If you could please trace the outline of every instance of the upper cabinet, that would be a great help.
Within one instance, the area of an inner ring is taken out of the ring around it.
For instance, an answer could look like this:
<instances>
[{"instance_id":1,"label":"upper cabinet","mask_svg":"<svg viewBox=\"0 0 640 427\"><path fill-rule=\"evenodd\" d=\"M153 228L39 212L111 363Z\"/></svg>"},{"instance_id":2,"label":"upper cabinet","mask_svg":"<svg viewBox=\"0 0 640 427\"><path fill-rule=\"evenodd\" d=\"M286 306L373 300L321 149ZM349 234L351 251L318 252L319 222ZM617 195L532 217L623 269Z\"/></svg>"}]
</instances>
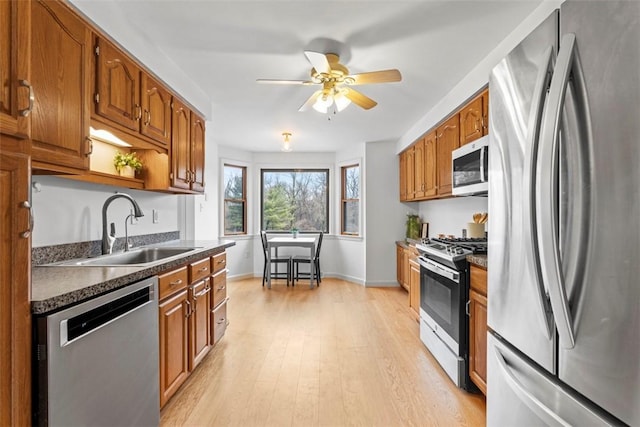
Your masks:
<instances>
[{"instance_id":1,"label":"upper cabinet","mask_svg":"<svg viewBox=\"0 0 640 427\"><path fill-rule=\"evenodd\" d=\"M483 92L436 127L427 132L410 146L400 153L399 160L400 201L418 201L436 198L452 197L452 151L469 142L488 134L488 88Z\"/></svg>"},{"instance_id":2,"label":"upper cabinet","mask_svg":"<svg viewBox=\"0 0 640 427\"><path fill-rule=\"evenodd\" d=\"M463 107L460 113L460 146L464 145L488 134L488 88Z\"/></svg>"},{"instance_id":3,"label":"upper cabinet","mask_svg":"<svg viewBox=\"0 0 640 427\"><path fill-rule=\"evenodd\" d=\"M198 192L204 192L204 137L205 127L204 120L182 103L175 99L173 110L173 131L171 156L172 162L171 185L176 188Z\"/></svg>"},{"instance_id":4,"label":"upper cabinet","mask_svg":"<svg viewBox=\"0 0 640 427\"><path fill-rule=\"evenodd\" d=\"M30 3L22 1L0 1L0 133L28 138L30 134L30 120L29 115L33 107L33 89L31 85L29 67L30 37Z\"/></svg>"},{"instance_id":5,"label":"upper cabinet","mask_svg":"<svg viewBox=\"0 0 640 427\"><path fill-rule=\"evenodd\" d=\"M96 37L95 53L96 61L96 81L94 98L95 106L94 119L128 133L135 138L140 138L164 148L168 147L171 140L171 93L155 79L142 70L130 57L110 43L102 38Z\"/></svg>"},{"instance_id":6,"label":"upper cabinet","mask_svg":"<svg viewBox=\"0 0 640 427\"><path fill-rule=\"evenodd\" d=\"M65 173L75 173L88 169L91 144L89 137L90 115L88 106L90 102L90 67L91 37L90 28L62 2L54 1L33 0L29 3L31 7L31 53L30 57L31 77L30 81L35 98L31 114L32 164L34 169Z\"/></svg>"},{"instance_id":7,"label":"upper cabinet","mask_svg":"<svg viewBox=\"0 0 640 427\"><path fill-rule=\"evenodd\" d=\"M455 114L437 128L436 132L437 158L438 182L438 196L450 195L452 191L452 151L459 147L459 114Z\"/></svg>"}]
</instances>

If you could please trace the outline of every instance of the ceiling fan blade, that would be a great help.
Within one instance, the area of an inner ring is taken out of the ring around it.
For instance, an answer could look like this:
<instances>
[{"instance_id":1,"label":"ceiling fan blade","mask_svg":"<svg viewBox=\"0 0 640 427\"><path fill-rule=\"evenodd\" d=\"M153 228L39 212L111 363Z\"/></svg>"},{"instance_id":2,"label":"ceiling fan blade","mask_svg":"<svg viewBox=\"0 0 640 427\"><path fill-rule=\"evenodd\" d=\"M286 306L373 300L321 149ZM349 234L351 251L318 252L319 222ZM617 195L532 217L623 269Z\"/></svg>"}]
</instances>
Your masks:
<instances>
[{"instance_id":1,"label":"ceiling fan blade","mask_svg":"<svg viewBox=\"0 0 640 427\"><path fill-rule=\"evenodd\" d=\"M361 73L348 76L349 77L344 80L349 84L357 85L362 84L384 83L391 82L397 82L401 81L402 77L400 72L396 69L388 69L390 70L385 70ZM353 78L353 82L349 81Z\"/></svg>"},{"instance_id":2,"label":"ceiling fan blade","mask_svg":"<svg viewBox=\"0 0 640 427\"><path fill-rule=\"evenodd\" d=\"M256 79L256 82L260 83L273 84L282 84L305 85L310 85L319 84L317 83L312 81L304 80L291 80L271 79Z\"/></svg>"},{"instance_id":3,"label":"ceiling fan blade","mask_svg":"<svg viewBox=\"0 0 640 427\"><path fill-rule=\"evenodd\" d=\"M308 60L316 71L320 73L328 74L331 70L328 59L324 53L315 52L309 51L303 51Z\"/></svg>"},{"instance_id":4,"label":"ceiling fan blade","mask_svg":"<svg viewBox=\"0 0 640 427\"><path fill-rule=\"evenodd\" d=\"M361 93L351 88L345 87L343 92L345 96L355 104L366 110L368 110L376 106L377 102Z\"/></svg>"},{"instance_id":5,"label":"ceiling fan blade","mask_svg":"<svg viewBox=\"0 0 640 427\"><path fill-rule=\"evenodd\" d=\"M317 90L319 91L314 92L299 109L298 112L303 112L309 110L313 106L317 99L322 94L322 90Z\"/></svg>"}]
</instances>

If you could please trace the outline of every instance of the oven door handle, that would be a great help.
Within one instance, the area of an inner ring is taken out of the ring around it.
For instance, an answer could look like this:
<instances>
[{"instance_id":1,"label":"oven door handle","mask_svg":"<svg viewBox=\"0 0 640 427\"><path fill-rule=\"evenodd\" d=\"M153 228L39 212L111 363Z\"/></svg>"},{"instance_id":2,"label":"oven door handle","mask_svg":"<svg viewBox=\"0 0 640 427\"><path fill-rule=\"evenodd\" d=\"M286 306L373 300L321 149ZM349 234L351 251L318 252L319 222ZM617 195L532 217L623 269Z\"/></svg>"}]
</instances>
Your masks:
<instances>
[{"instance_id":1,"label":"oven door handle","mask_svg":"<svg viewBox=\"0 0 640 427\"><path fill-rule=\"evenodd\" d=\"M460 278L459 273L452 270L446 267L441 266L430 260L420 257L418 259L419 264L428 270L434 273L444 277L459 284Z\"/></svg>"}]
</instances>

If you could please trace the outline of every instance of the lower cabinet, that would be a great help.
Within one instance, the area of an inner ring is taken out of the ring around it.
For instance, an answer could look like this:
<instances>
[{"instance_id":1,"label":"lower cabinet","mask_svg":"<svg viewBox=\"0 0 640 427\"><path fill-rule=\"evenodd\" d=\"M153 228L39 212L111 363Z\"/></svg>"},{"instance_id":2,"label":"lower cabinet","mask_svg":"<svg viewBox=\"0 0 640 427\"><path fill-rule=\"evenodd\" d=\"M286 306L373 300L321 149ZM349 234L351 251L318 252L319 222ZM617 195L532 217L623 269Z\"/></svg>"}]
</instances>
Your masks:
<instances>
[{"instance_id":1,"label":"lower cabinet","mask_svg":"<svg viewBox=\"0 0 640 427\"><path fill-rule=\"evenodd\" d=\"M160 407L162 408L188 378L190 374L199 364L224 334L228 323L226 313L226 253L204 258L160 275L159 276L160 383Z\"/></svg>"},{"instance_id":2,"label":"lower cabinet","mask_svg":"<svg viewBox=\"0 0 640 427\"><path fill-rule=\"evenodd\" d=\"M469 323L470 327L469 332L470 345L469 352L469 374L471 379L486 396L487 385L486 387L487 370L487 270L472 264L470 268L470 296L469 313L470 319Z\"/></svg>"},{"instance_id":3,"label":"lower cabinet","mask_svg":"<svg viewBox=\"0 0 640 427\"><path fill-rule=\"evenodd\" d=\"M410 269L409 288L409 305L413 313L419 321L420 311L420 266L414 257L409 260Z\"/></svg>"}]
</instances>

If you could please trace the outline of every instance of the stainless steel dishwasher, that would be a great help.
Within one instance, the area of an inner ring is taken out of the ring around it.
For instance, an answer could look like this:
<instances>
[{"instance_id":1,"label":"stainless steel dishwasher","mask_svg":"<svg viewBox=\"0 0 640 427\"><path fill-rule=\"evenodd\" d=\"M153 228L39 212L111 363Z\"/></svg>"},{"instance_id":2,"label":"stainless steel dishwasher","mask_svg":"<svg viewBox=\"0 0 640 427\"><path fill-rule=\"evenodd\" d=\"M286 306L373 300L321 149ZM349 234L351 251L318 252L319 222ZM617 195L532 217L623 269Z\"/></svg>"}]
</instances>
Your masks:
<instances>
[{"instance_id":1,"label":"stainless steel dishwasher","mask_svg":"<svg viewBox=\"0 0 640 427\"><path fill-rule=\"evenodd\" d=\"M39 425L90 426L159 425L159 390L157 277L153 277L122 288L36 320L36 384L34 422Z\"/></svg>"}]
</instances>

